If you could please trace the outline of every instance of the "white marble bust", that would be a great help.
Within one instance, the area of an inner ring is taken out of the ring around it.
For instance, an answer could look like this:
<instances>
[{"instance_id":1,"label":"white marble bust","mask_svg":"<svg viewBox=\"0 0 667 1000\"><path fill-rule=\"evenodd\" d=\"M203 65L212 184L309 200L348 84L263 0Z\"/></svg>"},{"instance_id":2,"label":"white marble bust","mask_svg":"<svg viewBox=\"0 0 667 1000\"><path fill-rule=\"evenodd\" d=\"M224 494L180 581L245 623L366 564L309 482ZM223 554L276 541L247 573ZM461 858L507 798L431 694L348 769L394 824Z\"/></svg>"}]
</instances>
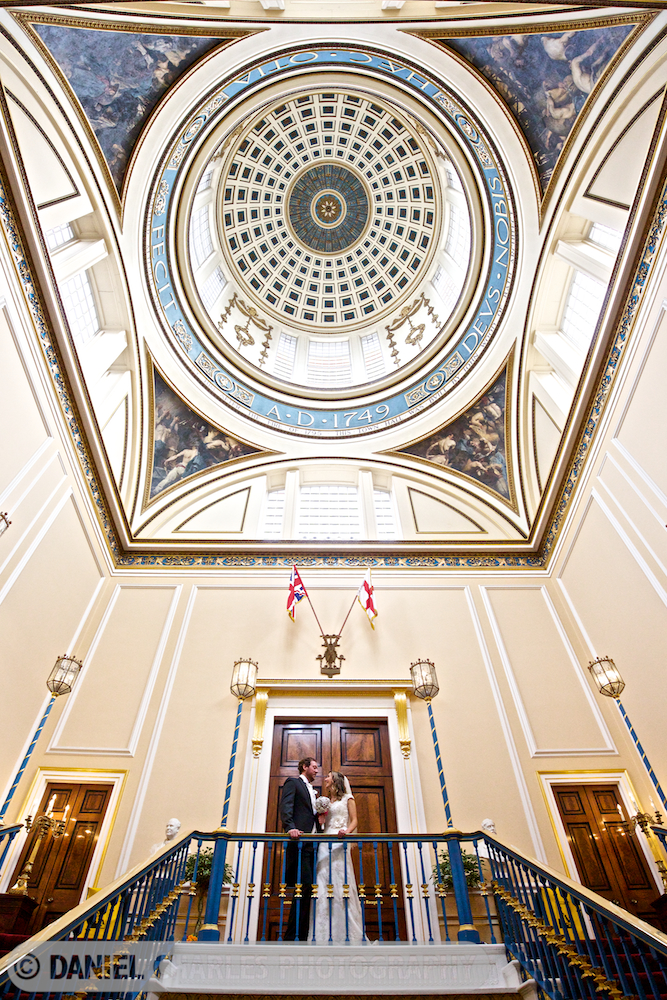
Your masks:
<instances>
[{"instance_id":1,"label":"white marble bust","mask_svg":"<svg viewBox=\"0 0 667 1000\"><path fill-rule=\"evenodd\" d=\"M181 821L177 818L173 817L167 821L165 829L165 839L161 842L154 844L151 849L151 854L156 852L177 838L181 825Z\"/></svg>"},{"instance_id":2,"label":"white marble bust","mask_svg":"<svg viewBox=\"0 0 667 1000\"><path fill-rule=\"evenodd\" d=\"M177 818L172 818L167 821L165 832L165 843L168 843L176 838L181 828L181 821Z\"/></svg>"},{"instance_id":3,"label":"white marble bust","mask_svg":"<svg viewBox=\"0 0 667 1000\"><path fill-rule=\"evenodd\" d=\"M481 821L480 828L481 830L495 836L497 834L495 823L492 819L488 818ZM488 858L489 856L487 844L482 841L478 841L477 846L477 853L480 858Z\"/></svg>"}]
</instances>

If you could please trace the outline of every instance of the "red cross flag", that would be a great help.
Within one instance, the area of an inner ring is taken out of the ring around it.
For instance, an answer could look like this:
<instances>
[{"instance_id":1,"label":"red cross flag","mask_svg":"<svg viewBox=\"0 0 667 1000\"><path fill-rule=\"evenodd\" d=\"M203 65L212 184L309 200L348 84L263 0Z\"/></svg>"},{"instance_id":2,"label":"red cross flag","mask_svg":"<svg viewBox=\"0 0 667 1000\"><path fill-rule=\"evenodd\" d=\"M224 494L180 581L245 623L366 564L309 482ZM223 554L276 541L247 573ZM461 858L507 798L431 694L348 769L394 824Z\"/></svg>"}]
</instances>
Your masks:
<instances>
[{"instance_id":1,"label":"red cross flag","mask_svg":"<svg viewBox=\"0 0 667 1000\"><path fill-rule=\"evenodd\" d=\"M295 610L297 605L307 594L296 565L293 565L291 573L287 603L287 611L293 623L295 619Z\"/></svg>"},{"instance_id":2,"label":"red cross flag","mask_svg":"<svg viewBox=\"0 0 667 1000\"><path fill-rule=\"evenodd\" d=\"M361 606L367 615L372 628L374 629L374 620L378 614L374 604L374 589L371 578L371 570L368 569L365 578L358 591L358 599Z\"/></svg>"}]
</instances>

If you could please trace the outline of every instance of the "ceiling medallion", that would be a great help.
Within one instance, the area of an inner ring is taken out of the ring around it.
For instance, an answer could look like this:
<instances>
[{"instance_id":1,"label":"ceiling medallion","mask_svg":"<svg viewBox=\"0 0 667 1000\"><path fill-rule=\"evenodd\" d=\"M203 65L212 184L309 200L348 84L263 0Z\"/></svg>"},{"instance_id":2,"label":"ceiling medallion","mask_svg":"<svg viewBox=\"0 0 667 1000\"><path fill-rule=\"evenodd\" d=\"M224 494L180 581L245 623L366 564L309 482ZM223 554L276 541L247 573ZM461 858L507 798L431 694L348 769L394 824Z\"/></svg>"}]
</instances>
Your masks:
<instances>
[{"instance_id":1,"label":"ceiling medallion","mask_svg":"<svg viewBox=\"0 0 667 1000\"><path fill-rule=\"evenodd\" d=\"M313 166L299 176L292 187L287 199L287 221L296 238L308 249L324 254L342 252L354 245L363 234L369 221L369 196L362 181L350 170L337 164L324 163Z\"/></svg>"},{"instance_id":2,"label":"ceiling medallion","mask_svg":"<svg viewBox=\"0 0 667 1000\"><path fill-rule=\"evenodd\" d=\"M315 198L311 204L311 212L314 216L316 221L323 225L338 225L343 219L346 212L346 207L345 202L341 201L335 193L328 192Z\"/></svg>"}]
</instances>

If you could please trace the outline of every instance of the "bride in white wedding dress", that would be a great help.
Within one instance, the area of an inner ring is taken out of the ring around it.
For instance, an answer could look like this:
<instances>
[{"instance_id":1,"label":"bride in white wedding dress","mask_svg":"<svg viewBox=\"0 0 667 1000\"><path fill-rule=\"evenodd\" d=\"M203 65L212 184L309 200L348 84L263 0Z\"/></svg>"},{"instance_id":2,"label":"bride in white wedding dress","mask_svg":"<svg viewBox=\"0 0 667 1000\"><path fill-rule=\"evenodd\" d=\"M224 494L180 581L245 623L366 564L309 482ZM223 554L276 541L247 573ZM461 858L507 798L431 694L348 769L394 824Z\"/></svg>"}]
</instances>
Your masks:
<instances>
[{"instance_id":1,"label":"bride in white wedding dress","mask_svg":"<svg viewBox=\"0 0 667 1000\"><path fill-rule=\"evenodd\" d=\"M361 911L351 853L351 844L322 842L318 846L316 880L318 888L315 918L311 915L311 925L309 939L313 941L313 931L316 943L360 943L364 940ZM324 808L329 800L325 823L322 832L326 834L337 834L341 841L357 829L357 808L348 780L341 772L335 771L328 774L323 783L324 796L318 801ZM328 898L327 891L329 884L333 885L333 898ZM349 888L346 901L343 888L346 883Z\"/></svg>"}]
</instances>

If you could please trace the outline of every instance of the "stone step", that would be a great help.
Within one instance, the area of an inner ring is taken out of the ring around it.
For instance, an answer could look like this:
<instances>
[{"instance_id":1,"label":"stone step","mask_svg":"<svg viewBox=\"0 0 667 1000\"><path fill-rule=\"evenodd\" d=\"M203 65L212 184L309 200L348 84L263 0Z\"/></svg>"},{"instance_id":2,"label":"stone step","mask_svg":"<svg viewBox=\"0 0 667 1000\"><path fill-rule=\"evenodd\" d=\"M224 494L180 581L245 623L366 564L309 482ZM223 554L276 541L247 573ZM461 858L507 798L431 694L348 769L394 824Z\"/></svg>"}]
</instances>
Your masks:
<instances>
[{"instance_id":1,"label":"stone step","mask_svg":"<svg viewBox=\"0 0 667 1000\"><path fill-rule=\"evenodd\" d=\"M442 994L447 996L449 1000L489 1000L505 1000L509 997L521 997L526 995L519 992L487 993L447 993ZM271 995L275 1000L356 1000L356 995L311 993ZM366 995L368 1000L417 1000L417 996L424 995L396 994L385 994L379 993ZM207 993L168 993L170 1000L204 1000L213 994ZM258 994L249 994L238 993L234 994L225 994L226 1000L246 1000ZM149 993L149 997L158 996Z\"/></svg>"},{"instance_id":2,"label":"stone step","mask_svg":"<svg viewBox=\"0 0 667 1000\"><path fill-rule=\"evenodd\" d=\"M437 943L429 945L391 942L360 945L329 945L275 942L243 945L214 942L174 943L170 959L161 966L160 987L171 995L192 997L219 993L229 997L269 994L274 998L308 996L383 998L437 995L496 998L519 995L528 1000L536 995L532 981L522 983L516 961L508 963L504 945Z\"/></svg>"}]
</instances>

